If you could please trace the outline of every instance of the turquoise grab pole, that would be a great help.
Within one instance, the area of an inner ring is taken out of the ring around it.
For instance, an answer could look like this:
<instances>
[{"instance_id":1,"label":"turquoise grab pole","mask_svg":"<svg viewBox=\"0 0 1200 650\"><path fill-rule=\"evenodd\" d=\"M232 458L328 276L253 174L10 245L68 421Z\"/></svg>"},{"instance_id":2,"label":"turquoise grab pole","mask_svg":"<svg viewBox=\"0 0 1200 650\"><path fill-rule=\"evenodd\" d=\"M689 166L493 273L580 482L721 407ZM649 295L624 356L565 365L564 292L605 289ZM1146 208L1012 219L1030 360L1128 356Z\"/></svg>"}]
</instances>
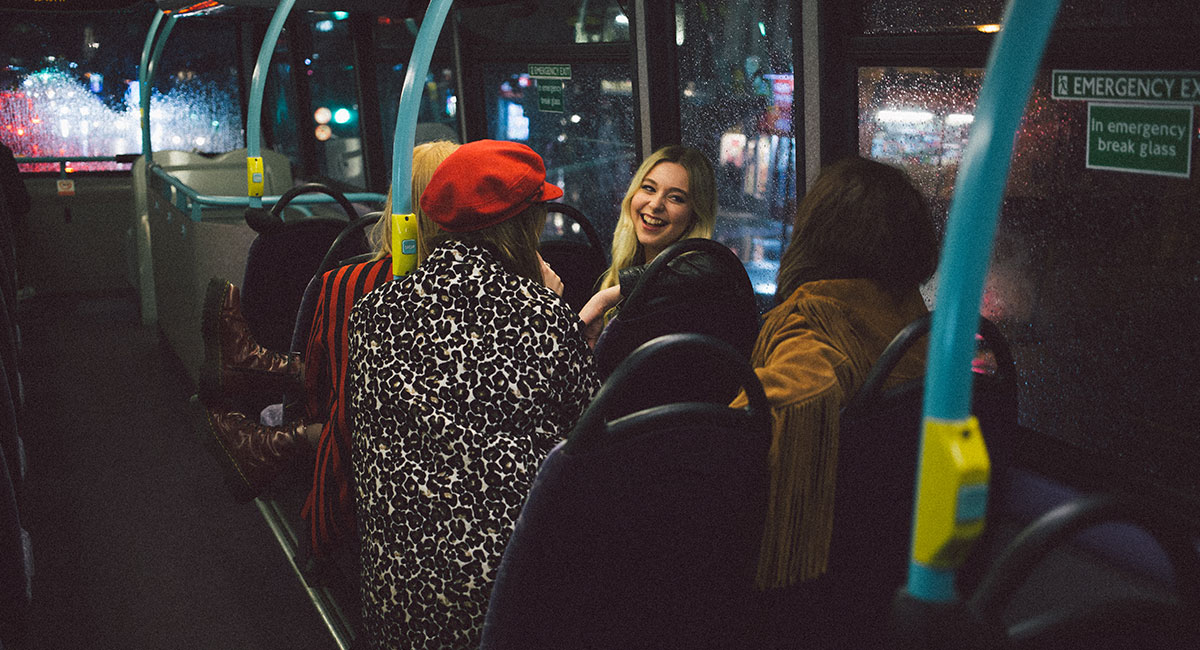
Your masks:
<instances>
[{"instance_id":1,"label":"turquoise grab pole","mask_svg":"<svg viewBox=\"0 0 1200 650\"><path fill-rule=\"evenodd\" d=\"M248 192L251 208L262 208L263 177L264 173L261 156L261 122L262 104L266 76L275 47L285 21L295 3L295 0L281 0L270 22L259 52L252 78L247 111L247 144Z\"/></svg>"},{"instance_id":2,"label":"turquoise grab pole","mask_svg":"<svg viewBox=\"0 0 1200 650\"><path fill-rule=\"evenodd\" d=\"M959 556L982 528L987 486L988 464L981 437L976 441L978 453L982 454L982 470L968 481L948 466L961 461L962 449L952 447L978 427L970 416L972 386L970 364L974 351L984 279L989 264L998 213L1008 175L1014 139L1059 5L1059 0L1012 0L989 58L948 217L946 237L939 266L939 281L931 330L924 398L924 428L914 519L913 547L905 590L909 596L923 602L953 602L956 598L954 587L955 561L944 558ZM973 534L933 541L924 520L937 509L948 510L942 517L949 527L978 526ZM943 466L933 470L931 458ZM934 448L946 444L944 451Z\"/></svg>"},{"instance_id":3,"label":"turquoise grab pole","mask_svg":"<svg viewBox=\"0 0 1200 650\"><path fill-rule=\"evenodd\" d=\"M150 81L154 76L157 71L165 45L170 34L178 19L178 15L170 15L167 18L157 39L146 70L146 91L148 98L150 95ZM139 84L139 91L143 87Z\"/></svg>"},{"instance_id":4,"label":"turquoise grab pole","mask_svg":"<svg viewBox=\"0 0 1200 650\"><path fill-rule=\"evenodd\" d=\"M165 14L162 10L158 10L153 19L145 41L140 61L139 72L139 118L142 140L142 153L148 163L152 161L152 146L150 134L150 113L149 109L150 95L150 80L152 76L151 61L156 59L161 53L161 45L157 48L153 47L159 27ZM164 41L176 18L171 16L160 40Z\"/></svg>"},{"instance_id":5,"label":"turquoise grab pole","mask_svg":"<svg viewBox=\"0 0 1200 650\"><path fill-rule=\"evenodd\" d=\"M452 4L452 0L432 0L420 27L406 74L399 103L394 138L392 177L391 181L392 203L389 218L395 215L409 215L413 212L411 191L412 161L416 126L421 98L424 92L424 83L438 38ZM416 225L414 220L404 225L393 224L394 228L403 228L405 233L398 237L401 241L400 247L393 243L393 277L409 272L415 264L415 245Z\"/></svg>"}]
</instances>

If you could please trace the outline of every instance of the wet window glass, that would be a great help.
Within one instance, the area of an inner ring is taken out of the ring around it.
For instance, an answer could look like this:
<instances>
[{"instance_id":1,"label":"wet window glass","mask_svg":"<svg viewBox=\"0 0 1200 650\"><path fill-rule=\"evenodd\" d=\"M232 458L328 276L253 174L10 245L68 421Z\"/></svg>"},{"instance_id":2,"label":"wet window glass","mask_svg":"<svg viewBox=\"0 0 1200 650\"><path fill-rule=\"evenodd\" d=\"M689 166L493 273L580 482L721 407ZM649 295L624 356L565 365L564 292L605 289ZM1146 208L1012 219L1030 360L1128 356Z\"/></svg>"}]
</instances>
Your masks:
<instances>
[{"instance_id":1,"label":"wet window glass","mask_svg":"<svg viewBox=\"0 0 1200 650\"><path fill-rule=\"evenodd\" d=\"M796 199L796 148L792 124L794 93L790 4L756 0L732 4L691 0L676 4L676 40L679 54L681 117L684 143L706 152L716 169L719 206L716 239L730 246L744 262L756 291L764 303L773 299L780 256L790 234Z\"/></svg>"},{"instance_id":2,"label":"wet window glass","mask_svg":"<svg viewBox=\"0 0 1200 650\"><path fill-rule=\"evenodd\" d=\"M400 19L380 16L373 28L374 33L377 85L379 97L384 151L390 168L400 97L415 41L416 25ZM451 58L451 29L443 28L431 60L418 109L415 143L441 139L459 142L458 102Z\"/></svg>"},{"instance_id":3,"label":"wet window glass","mask_svg":"<svg viewBox=\"0 0 1200 650\"><path fill-rule=\"evenodd\" d=\"M288 51L292 33L286 28L280 35L271 59L270 69L264 81L264 90L262 108L262 122L266 139L271 149L288 157L296 170L300 170L301 153L299 138L316 136L316 125L312 118L303 119L295 112L307 113L296 95L296 84L293 74L307 74L305 67L294 71ZM302 127L311 124L310 128L297 129L298 125Z\"/></svg>"},{"instance_id":4,"label":"wet window glass","mask_svg":"<svg viewBox=\"0 0 1200 650\"><path fill-rule=\"evenodd\" d=\"M969 2L958 0L866 0L862 8L863 32L867 34L892 34L971 31L977 30L990 31L1002 21L1006 4L1003 0L976 0ZM1058 28L1079 29L1112 28L1174 28L1184 25L1200 25L1200 5L1190 0L1156 0L1149 2L1120 1L1114 2L1095 2L1091 0L1062 0L1056 22Z\"/></svg>"},{"instance_id":5,"label":"wet window glass","mask_svg":"<svg viewBox=\"0 0 1200 650\"><path fill-rule=\"evenodd\" d=\"M571 0L541 3L514 2L488 7L476 7L462 12L462 29L489 40L520 44L529 43L529 34L537 34L537 43L548 45L587 43L629 42L630 38L629 20L621 5L628 5L630 0Z\"/></svg>"},{"instance_id":6,"label":"wet window glass","mask_svg":"<svg viewBox=\"0 0 1200 650\"><path fill-rule=\"evenodd\" d=\"M573 63L569 65L569 78L560 80L531 78L527 66L496 64L485 65L483 77L487 90L488 138L522 142L537 151L545 159L548 181L565 189L562 201L582 211L608 247L619 212L620 204L638 161L633 142L633 116L632 85L627 67L619 64Z\"/></svg>"},{"instance_id":7,"label":"wet window glass","mask_svg":"<svg viewBox=\"0 0 1200 650\"><path fill-rule=\"evenodd\" d=\"M305 15L312 33L312 52L303 55L310 83L311 103L318 169L320 175L358 187L365 187L365 171L353 50L347 12L313 12Z\"/></svg>"},{"instance_id":8,"label":"wet window glass","mask_svg":"<svg viewBox=\"0 0 1200 650\"><path fill-rule=\"evenodd\" d=\"M141 152L138 70L142 48L155 10L151 4L125 10L58 15L49 22L44 12L5 11L0 14L0 137L18 157L109 156ZM171 33L154 79L150 104L151 140L155 150L176 149L205 152L222 152L243 146L235 57L227 37L217 38L214 33L228 33L233 24L225 19L180 19ZM130 165L111 162L76 162L70 166L76 171L128 169ZM57 165L23 165L25 171L57 170Z\"/></svg>"},{"instance_id":9,"label":"wet window glass","mask_svg":"<svg viewBox=\"0 0 1200 650\"><path fill-rule=\"evenodd\" d=\"M1190 157L1193 167L1179 175L1105 169L1087 166L1089 102L1051 99L1049 71L1038 76L1018 133L981 311L999 326L1011 345L1020 376L1021 425L1136 466L1143 472L1195 494L1200 488L1195 470L1200 404L1193 393L1200 382L1200 343L1193 334L1200 319L1200 220L1196 219L1200 187L1194 167L1198 147L1197 123L1178 131L1177 153ZM860 153L905 168L930 200L943 226L972 120L982 71L969 69L861 68L859 74ZM1105 133L1121 131L1125 122L1118 114L1099 126ZM1125 135L1093 148L1136 140L1141 136ZM1147 147L1144 158L1157 155Z\"/></svg>"}]
</instances>

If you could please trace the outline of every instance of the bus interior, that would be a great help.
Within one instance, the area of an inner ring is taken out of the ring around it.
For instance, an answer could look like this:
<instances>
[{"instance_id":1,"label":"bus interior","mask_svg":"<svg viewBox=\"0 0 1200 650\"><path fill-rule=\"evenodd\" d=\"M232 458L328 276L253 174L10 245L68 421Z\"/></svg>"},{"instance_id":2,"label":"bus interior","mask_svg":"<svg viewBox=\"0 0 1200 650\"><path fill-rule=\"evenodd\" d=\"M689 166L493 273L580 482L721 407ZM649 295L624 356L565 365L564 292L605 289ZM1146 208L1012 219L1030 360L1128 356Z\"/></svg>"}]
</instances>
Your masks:
<instances>
[{"instance_id":1,"label":"bus interior","mask_svg":"<svg viewBox=\"0 0 1200 650\"><path fill-rule=\"evenodd\" d=\"M714 164L720 201L715 238L742 261L762 314L776 304L776 276L799 200L825 164L856 154L906 170L927 200L944 238L975 196L961 193L971 162L996 51L1022 0L713 1L709 0L404 0L386 4L361 0L8 0L0 8L0 141L12 151L31 205L21 213L9 198L3 226L4 442L0 457L4 528L0 543L0 648L354 648L360 608L357 549L349 547L332 563L312 563L300 531L312 467L296 466L252 504L233 502L193 430L197 376L204 357L199 315L208 280L216 275L243 287L259 339L273 348L295 350L301 298L314 273L366 251L361 229L381 211L397 176L397 142L504 140L526 143L545 159L548 180L565 191L547 221L542 243L579 306L607 261L622 197L639 160L666 143L700 148ZM1200 177L1191 163L1199 148L1200 5L1190 0L1086 2L1063 0L1031 77L1009 148L1001 137L994 228L955 253L981 264L980 304L964 307L991 355L969 375L991 465L984 529L956 578L952 603L978 619L968 633L941 609L899 634L907 647L1193 648L1200 638ZM845 498L863 508L840 533L881 549L908 549L911 495L886 490L881 477L878 491ZM816 603L790 602L780 620L763 617L754 647L838 647L835 638L804 638L791 619L837 617ZM919 442L911 437L894 448L865 446L860 472L913 478ZM918 414L887 412L879 399L860 404L871 434ZM851 574L880 593L904 592L904 576ZM936 319L946 277L942 269L921 291ZM865 515L904 511L898 533ZM247 157L260 159L258 195L248 191ZM284 225L296 236L269 246L265 233ZM449 12L431 34L422 29L443 4Z\"/></svg>"}]
</instances>

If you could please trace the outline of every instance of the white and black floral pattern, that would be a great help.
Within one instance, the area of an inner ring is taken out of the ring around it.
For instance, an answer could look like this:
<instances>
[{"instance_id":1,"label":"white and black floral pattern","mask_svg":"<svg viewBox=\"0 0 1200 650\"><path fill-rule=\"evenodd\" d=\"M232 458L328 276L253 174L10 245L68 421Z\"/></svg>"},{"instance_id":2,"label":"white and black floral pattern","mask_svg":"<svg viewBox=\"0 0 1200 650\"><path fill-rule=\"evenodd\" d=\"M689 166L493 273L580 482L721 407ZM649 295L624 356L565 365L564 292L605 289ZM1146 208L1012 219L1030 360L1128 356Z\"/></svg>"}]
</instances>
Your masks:
<instances>
[{"instance_id":1,"label":"white and black floral pattern","mask_svg":"<svg viewBox=\"0 0 1200 650\"><path fill-rule=\"evenodd\" d=\"M385 648L477 648L488 596L505 545L540 462L574 424L597 386L590 353L583 339L581 320L546 287L504 271L486 249L451 241L435 250L411 276L389 283L359 300L350 317L350 397L363 569L363 631L374 646Z\"/></svg>"}]
</instances>

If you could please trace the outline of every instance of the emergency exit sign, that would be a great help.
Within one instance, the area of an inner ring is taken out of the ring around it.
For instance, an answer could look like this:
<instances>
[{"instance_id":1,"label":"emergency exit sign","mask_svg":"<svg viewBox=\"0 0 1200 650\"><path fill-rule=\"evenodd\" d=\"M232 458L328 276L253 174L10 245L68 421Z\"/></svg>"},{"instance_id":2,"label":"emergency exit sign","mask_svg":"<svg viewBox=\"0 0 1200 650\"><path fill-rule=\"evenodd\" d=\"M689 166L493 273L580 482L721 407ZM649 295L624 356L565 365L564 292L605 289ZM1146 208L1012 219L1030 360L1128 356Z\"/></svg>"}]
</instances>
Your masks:
<instances>
[{"instance_id":1,"label":"emergency exit sign","mask_svg":"<svg viewBox=\"0 0 1200 650\"><path fill-rule=\"evenodd\" d=\"M572 75L570 65L564 64L530 64L528 67L529 76L538 79L553 79L566 80L571 79Z\"/></svg>"},{"instance_id":2,"label":"emergency exit sign","mask_svg":"<svg viewBox=\"0 0 1200 650\"><path fill-rule=\"evenodd\" d=\"M560 113L564 112L563 102L564 92L564 81L572 78L571 66L567 64L528 64L528 75L537 80L538 111Z\"/></svg>"},{"instance_id":3,"label":"emergency exit sign","mask_svg":"<svg viewBox=\"0 0 1200 650\"><path fill-rule=\"evenodd\" d=\"M1087 168L1182 177L1189 178L1192 141L1193 107L1089 103L1088 108L1088 125Z\"/></svg>"},{"instance_id":4,"label":"emergency exit sign","mask_svg":"<svg viewBox=\"0 0 1200 650\"><path fill-rule=\"evenodd\" d=\"M1118 101L1191 104L1200 103L1200 71L1170 71L1160 72L1138 71L1102 71L1052 70L1051 97L1060 100L1077 100L1114 102Z\"/></svg>"}]
</instances>

